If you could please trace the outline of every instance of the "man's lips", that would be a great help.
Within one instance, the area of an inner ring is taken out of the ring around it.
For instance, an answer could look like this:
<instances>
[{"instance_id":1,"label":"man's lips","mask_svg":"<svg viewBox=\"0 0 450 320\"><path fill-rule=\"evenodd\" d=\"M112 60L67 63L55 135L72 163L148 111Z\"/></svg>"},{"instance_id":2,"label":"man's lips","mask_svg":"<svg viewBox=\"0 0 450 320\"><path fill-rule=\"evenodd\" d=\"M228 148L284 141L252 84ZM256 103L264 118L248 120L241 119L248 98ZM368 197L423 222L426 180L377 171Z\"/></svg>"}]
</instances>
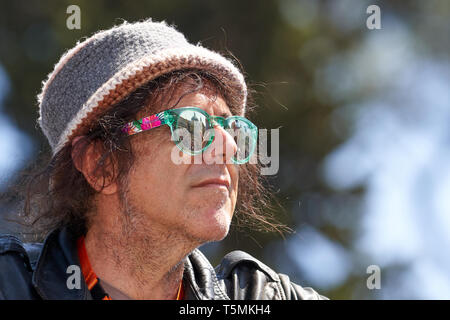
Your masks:
<instances>
[{"instance_id":1,"label":"man's lips","mask_svg":"<svg viewBox=\"0 0 450 320\"><path fill-rule=\"evenodd\" d=\"M228 189L230 185L230 183L228 180L217 178L213 179L208 179L203 181L198 184L194 185L193 187L197 188L198 187L217 186L223 186L227 188Z\"/></svg>"}]
</instances>

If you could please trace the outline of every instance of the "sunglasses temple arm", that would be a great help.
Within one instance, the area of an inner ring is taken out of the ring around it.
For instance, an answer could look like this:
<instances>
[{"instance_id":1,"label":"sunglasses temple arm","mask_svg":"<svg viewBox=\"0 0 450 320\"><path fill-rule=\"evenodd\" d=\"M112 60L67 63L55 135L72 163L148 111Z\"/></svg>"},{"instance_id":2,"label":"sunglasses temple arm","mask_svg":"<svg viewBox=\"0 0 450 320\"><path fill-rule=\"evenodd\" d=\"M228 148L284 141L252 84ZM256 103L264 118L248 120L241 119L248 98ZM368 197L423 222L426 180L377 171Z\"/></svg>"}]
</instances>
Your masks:
<instances>
[{"instance_id":1,"label":"sunglasses temple arm","mask_svg":"<svg viewBox=\"0 0 450 320\"><path fill-rule=\"evenodd\" d=\"M166 124L170 125L167 116L166 112L160 112L160 113L146 117L142 118L143 119L133 121L128 123L122 128L122 132L126 133L128 135L133 135L137 133L145 131L162 126L162 125Z\"/></svg>"}]
</instances>

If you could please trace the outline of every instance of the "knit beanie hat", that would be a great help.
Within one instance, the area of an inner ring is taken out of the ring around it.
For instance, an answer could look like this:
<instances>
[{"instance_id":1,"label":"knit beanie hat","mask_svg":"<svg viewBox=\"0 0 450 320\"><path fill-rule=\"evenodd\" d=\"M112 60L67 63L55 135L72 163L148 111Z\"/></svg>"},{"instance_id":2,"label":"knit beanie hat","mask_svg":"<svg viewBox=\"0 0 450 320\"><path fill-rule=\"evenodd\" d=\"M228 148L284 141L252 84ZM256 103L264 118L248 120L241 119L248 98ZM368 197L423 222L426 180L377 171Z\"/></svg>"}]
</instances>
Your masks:
<instances>
[{"instance_id":1,"label":"knit beanie hat","mask_svg":"<svg viewBox=\"0 0 450 320\"><path fill-rule=\"evenodd\" d=\"M243 75L229 60L217 53L203 47L199 44L195 45L189 43L184 36L173 27L164 22L155 22L150 19L134 23L124 23L105 31L101 31L81 42L64 54L44 82L42 90L38 97L39 107L39 124L47 138L54 155L76 136L83 135L103 112L149 81L168 72L189 68L209 71L220 80L227 80L236 92L239 92L240 112L245 113L247 90Z\"/></svg>"}]
</instances>

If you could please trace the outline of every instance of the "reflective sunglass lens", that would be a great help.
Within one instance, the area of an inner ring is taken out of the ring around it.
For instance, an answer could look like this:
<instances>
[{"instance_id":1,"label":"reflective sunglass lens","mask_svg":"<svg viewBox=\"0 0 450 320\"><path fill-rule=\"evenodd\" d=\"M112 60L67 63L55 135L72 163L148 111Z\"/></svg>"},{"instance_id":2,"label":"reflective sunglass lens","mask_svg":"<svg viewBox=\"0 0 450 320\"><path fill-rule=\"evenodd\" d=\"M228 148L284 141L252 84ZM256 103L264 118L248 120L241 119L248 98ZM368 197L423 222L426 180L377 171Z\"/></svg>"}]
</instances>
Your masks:
<instances>
[{"instance_id":1,"label":"reflective sunglass lens","mask_svg":"<svg viewBox=\"0 0 450 320\"><path fill-rule=\"evenodd\" d=\"M211 127L208 119L206 115L197 111L189 109L179 112L175 126L175 138L176 142L183 150L194 153L200 152L208 145L210 138L207 130Z\"/></svg>"},{"instance_id":2,"label":"reflective sunglass lens","mask_svg":"<svg viewBox=\"0 0 450 320\"><path fill-rule=\"evenodd\" d=\"M242 162L246 162L251 155L253 151L256 144L256 138L255 140L256 132L256 127L252 127L250 124L243 120L239 119L234 119L229 122L230 129L228 129L229 133L232 135L238 148L236 153L233 157L234 161L239 163Z\"/></svg>"}]
</instances>

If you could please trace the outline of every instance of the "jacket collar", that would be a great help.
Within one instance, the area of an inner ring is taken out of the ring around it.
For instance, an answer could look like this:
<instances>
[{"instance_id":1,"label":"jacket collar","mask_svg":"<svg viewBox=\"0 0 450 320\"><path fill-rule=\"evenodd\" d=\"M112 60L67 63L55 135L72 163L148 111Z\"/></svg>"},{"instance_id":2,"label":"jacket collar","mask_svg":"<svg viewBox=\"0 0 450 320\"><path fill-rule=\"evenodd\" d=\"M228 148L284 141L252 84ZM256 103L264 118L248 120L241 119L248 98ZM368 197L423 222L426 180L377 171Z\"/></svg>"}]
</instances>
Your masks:
<instances>
[{"instance_id":1,"label":"jacket collar","mask_svg":"<svg viewBox=\"0 0 450 320\"><path fill-rule=\"evenodd\" d=\"M66 228L55 230L48 235L45 241L36 266L32 279L33 285L40 296L44 299L65 300L91 300L92 297L86 285L84 277L81 273L80 289L69 289L67 285L67 281L71 273L67 273L67 268L72 265L80 266L80 262L78 256L76 242L76 237ZM196 249L186 257L184 264L185 268L183 278L184 292L186 300L229 300L223 281L219 281L214 269L210 263L200 250Z\"/></svg>"},{"instance_id":2,"label":"jacket collar","mask_svg":"<svg viewBox=\"0 0 450 320\"><path fill-rule=\"evenodd\" d=\"M76 245L76 240L67 228L60 230L55 230L48 235L45 241L32 278L33 285L43 299L70 300L80 300L93 299L81 273L80 289L69 289L67 285L68 277L72 274L67 272L69 266L73 265L80 266Z\"/></svg>"},{"instance_id":3,"label":"jacket collar","mask_svg":"<svg viewBox=\"0 0 450 320\"><path fill-rule=\"evenodd\" d=\"M224 283L218 279L215 270L205 256L198 249L194 249L187 258L185 264L184 276L185 292L185 300L229 300Z\"/></svg>"}]
</instances>

